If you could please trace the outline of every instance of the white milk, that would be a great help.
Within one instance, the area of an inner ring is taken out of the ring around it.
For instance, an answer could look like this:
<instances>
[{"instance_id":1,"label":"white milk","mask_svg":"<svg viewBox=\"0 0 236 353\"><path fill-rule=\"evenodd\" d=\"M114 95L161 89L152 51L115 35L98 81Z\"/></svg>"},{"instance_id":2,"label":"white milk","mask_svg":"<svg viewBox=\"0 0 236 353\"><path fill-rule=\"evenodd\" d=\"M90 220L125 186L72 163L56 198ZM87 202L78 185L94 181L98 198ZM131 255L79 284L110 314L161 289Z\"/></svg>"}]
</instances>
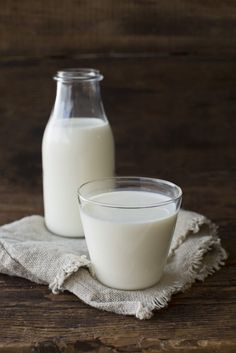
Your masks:
<instances>
[{"instance_id":1,"label":"white milk","mask_svg":"<svg viewBox=\"0 0 236 353\"><path fill-rule=\"evenodd\" d=\"M100 281L108 286L120 289L139 289L151 286L158 282L162 274L168 253L176 222L177 216L174 203L151 208L141 209L130 209L114 208L96 205L88 202L82 205L81 216L91 260L97 277ZM93 201L97 201L118 206L141 206L153 204L169 200L169 198L163 195L155 193L142 191L114 191L97 195L92 198Z\"/></svg>"},{"instance_id":2,"label":"white milk","mask_svg":"<svg viewBox=\"0 0 236 353\"><path fill-rule=\"evenodd\" d=\"M113 176L114 172L114 146L112 133L108 122L95 118L72 118L68 119L59 119L49 122L44 134L42 146L43 168L44 207L45 215L45 221L48 228L56 234L73 237L79 236L83 236L83 232L79 212L79 208L77 196L77 190L80 185L85 182L94 179Z\"/></svg>"}]
</instances>

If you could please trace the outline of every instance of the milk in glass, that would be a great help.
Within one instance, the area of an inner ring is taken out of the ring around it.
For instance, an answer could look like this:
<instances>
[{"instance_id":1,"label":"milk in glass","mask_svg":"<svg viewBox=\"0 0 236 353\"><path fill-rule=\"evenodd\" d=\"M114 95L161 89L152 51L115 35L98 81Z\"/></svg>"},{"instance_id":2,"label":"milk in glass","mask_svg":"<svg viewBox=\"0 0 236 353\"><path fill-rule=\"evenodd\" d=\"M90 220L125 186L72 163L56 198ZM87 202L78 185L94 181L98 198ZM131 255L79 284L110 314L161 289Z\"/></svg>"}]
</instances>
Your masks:
<instances>
[{"instance_id":1,"label":"milk in glass","mask_svg":"<svg viewBox=\"0 0 236 353\"><path fill-rule=\"evenodd\" d=\"M91 259L95 272L97 278L103 283L114 288L131 290L145 288L155 284L161 277L166 260L175 226L177 217L177 212L175 203L167 203L170 199L168 196L153 192L129 190L120 190L98 194L90 198L89 202L82 202L81 211L82 222L84 227L86 239ZM154 205L161 204L157 207L144 207L152 204Z\"/></svg>"}]
</instances>

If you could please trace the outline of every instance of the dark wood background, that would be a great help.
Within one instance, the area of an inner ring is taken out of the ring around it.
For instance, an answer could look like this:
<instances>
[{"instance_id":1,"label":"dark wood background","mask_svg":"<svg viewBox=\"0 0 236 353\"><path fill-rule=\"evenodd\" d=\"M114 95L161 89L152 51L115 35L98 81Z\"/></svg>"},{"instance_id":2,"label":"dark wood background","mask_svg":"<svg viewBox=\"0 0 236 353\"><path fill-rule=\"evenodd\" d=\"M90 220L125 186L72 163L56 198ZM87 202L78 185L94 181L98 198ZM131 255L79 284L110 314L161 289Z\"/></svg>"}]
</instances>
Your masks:
<instances>
[{"instance_id":1,"label":"dark wood background","mask_svg":"<svg viewBox=\"0 0 236 353\"><path fill-rule=\"evenodd\" d=\"M65 1L47 0L32 1L2 0L0 6L0 209L0 223L4 224L29 214L42 213L41 160L41 139L55 96L55 83L51 78L57 70L66 67L93 67L101 70L105 77L102 84L104 105L115 135L117 158L117 173L121 175L141 175L158 177L172 180L182 186L184 193L184 207L207 215L220 226L220 234L224 245L230 254L227 266L203 283L197 283L186 293L175 296L167 309L157 313L150 321L141 322L136 319L98 311L82 303L69 293L53 296L46 287L33 284L25 280L0 275L0 352L149 352L236 352L235 299L235 234L236 230L235 211L235 180L236 54L236 2L232 0L181 0L166 1L142 0Z\"/></svg>"}]
</instances>

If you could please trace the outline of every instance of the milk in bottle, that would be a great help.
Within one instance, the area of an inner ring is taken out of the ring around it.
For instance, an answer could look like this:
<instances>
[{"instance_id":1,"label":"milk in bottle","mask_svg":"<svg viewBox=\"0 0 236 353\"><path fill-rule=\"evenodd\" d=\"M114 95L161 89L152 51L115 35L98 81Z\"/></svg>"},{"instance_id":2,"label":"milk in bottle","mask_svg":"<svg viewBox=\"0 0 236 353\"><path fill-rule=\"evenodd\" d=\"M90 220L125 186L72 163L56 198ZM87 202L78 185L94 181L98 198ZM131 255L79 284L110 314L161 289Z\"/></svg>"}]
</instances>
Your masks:
<instances>
[{"instance_id":1,"label":"milk in bottle","mask_svg":"<svg viewBox=\"0 0 236 353\"><path fill-rule=\"evenodd\" d=\"M108 121L104 111L101 99L99 82L102 78L101 74L97 70L87 69L70 69L72 70L59 71L55 77L57 81L57 92L55 104L50 118L44 133L42 145L43 184L45 222L49 230L59 235L70 237L79 237L83 236L83 232L79 212L79 208L77 198L77 189L83 183L90 180L106 177L113 176L114 172L114 144L112 132Z\"/></svg>"}]
</instances>

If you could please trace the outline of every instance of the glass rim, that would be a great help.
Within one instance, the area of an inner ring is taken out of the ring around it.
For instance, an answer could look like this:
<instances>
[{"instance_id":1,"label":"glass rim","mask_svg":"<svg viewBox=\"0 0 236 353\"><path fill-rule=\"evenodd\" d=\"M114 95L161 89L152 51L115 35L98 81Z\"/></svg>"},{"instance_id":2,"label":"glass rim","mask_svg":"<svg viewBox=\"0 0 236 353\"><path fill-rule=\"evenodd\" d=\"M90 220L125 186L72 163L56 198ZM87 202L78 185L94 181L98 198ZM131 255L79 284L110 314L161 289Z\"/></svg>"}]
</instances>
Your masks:
<instances>
[{"instance_id":1,"label":"glass rim","mask_svg":"<svg viewBox=\"0 0 236 353\"><path fill-rule=\"evenodd\" d=\"M92 180L86 182L81 185L80 186L77 191L77 195L80 201L81 200L100 206L109 208L130 209L142 209L153 208L162 206L173 203L177 201L182 198L182 189L177 185L169 181L162 179L152 178L148 177L126 176L117 176L113 177L110 177ZM177 189L177 196L173 197L165 201L157 202L144 205L140 206L125 206L113 204L105 202L96 201L90 198L85 196L81 193L81 189L90 184L93 184L97 182L113 181L118 181L126 181L124 180L136 182L138 181L147 182L155 184L164 184L169 187Z\"/></svg>"},{"instance_id":2,"label":"glass rim","mask_svg":"<svg viewBox=\"0 0 236 353\"><path fill-rule=\"evenodd\" d=\"M75 81L73 80L85 82L86 81L100 81L103 79L103 75L101 75L100 71L96 69L90 68L66 68L58 71L54 77L53 76L54 80L62 82Z\"/></svg>"}]
</instances>

